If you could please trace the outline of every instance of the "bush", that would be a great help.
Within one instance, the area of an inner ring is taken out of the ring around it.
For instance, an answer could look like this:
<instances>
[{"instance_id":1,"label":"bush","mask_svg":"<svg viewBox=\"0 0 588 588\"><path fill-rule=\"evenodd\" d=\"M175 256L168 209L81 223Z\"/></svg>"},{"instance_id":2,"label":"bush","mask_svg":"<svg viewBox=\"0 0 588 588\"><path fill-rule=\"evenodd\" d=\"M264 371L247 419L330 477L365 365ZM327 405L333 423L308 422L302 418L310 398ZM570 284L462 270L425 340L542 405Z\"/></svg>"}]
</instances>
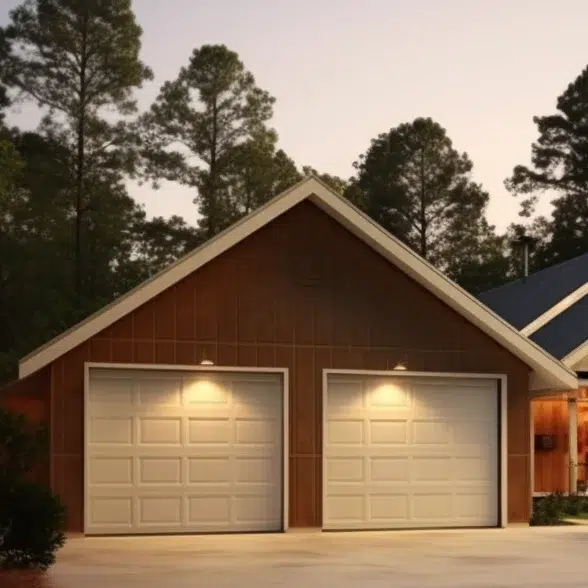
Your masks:
<instances>
[{"instance_id":1,"label":"bush","mask_svg":"<svg viewBox=\"0 0 588 588\"><path fill-rule=\"evenodd\" d=\"M65 509L55 495L45 485L32 481L24 480L15 484L10 488L0 490L0 568L33 568L48 569L55 561L55 552L65 544Z\"/></svg>"},{"instance_id":2,"label":"bush","mask_svg":"<svg viewBox=\"0 0 588 588\"><path fill-rule=\"evenodd\" d=\"M30 474L35 465L46 456L47 434L45 427L32 425L22 416L0 408L0 569L20 568L36 568L44 570L54 563L56 551L65 543L65 510L58 498L43 484L30 480Z\"/></svg>"},{"instance_id":3,"label":"bush","mask_svg":"<svg viewBox=\"0 0 588 588\"><path fill-rule=\"evenodd\" d=\"M534 502L533 507L533 512L530 521L530 526L551 526L561 524L565 514L565 496L559 493L555 493Z\"/></svg>"},{"instance_id":4,"label":"bush","mask_svg":"<svg viewBox=\"0 0 588 588\"><path fill-rule=\"evenodd\" d=\"M48 446L48 431L44 425L35 425L29 422L24 416L0 407L0 483L5 484L14 483L28 475L39 462L46 457Z\"/></svg>"},{"instance_id":5,"label":"bush","mask_svg":"<svg viewBox=\"0 0 588 588\"><path fill-rule=\"evenodd\" d=\"M581 514L588 513L588 497L580 495L573 495L567 496L562 493L555 493L534 501L532 517L531 516L530 525L535 526L551 526L564 524L565 517L573 517Z\"/></svg>"}]
</instances>

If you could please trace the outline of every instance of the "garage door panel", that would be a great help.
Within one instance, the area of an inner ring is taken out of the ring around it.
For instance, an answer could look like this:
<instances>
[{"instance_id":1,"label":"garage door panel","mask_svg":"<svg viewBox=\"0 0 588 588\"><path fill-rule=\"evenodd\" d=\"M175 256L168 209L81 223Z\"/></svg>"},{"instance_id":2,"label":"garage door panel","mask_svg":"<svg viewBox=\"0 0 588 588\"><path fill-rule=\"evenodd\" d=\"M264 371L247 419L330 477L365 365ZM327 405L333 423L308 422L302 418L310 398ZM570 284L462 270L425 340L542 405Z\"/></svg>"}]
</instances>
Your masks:
<instances>
[{"instance_id":1,"label":"garage door panel","mask_svg":"<svg viewBox=\"0 0 588 588\"><path fill-rule=\"evenodd\" d=\"M364 522L366 517L365 506L365 498L363 492L358 493L356 489L356 493L342 494L335 494L328 496L325 502L325 518L331 522L330 528L338 528L342 526L346 528L350 527L360 526Z\"/></svg>"},{"instance_id":2,"label":"garage door panel","mask_svg":"<svg viewBox=\"0 0 588 588\"><path fill-rule=\"evenodd\" d=\"M231 498L229 495L225 496L220 496L213 493L199 495L190 495L187 497L188 509L188 523L194 525L204 525L205 527L220 528L226 527L231 521L230 510Z\"/></svg>"},{"instance_id":3,"label":"garage door panel","mask_svg":"<svg viewBox=\"0 0 588 588\"><path fill-rule=\"evenodd\" d=\"M93 526L101 528L107 527L111 527L119 531L125 532L131 528L133 523L133 501L131 496L124 495L122 496L111 496L93 497L90 501L89 505L90 513L88 522Z\"/></svg>"},{"instance_id":4,"label":"garage door panel","mask_svg":"<svg viewBox=\"0 0 588 588\"><path fill-rule=\"evenodd\" d=\"M276 479L275 462L271 455L263 457L262 456L254 457L244 456L235 458L233 471L235 483L253 484L257 484L261 483L266 484L271 483Z\"/></svg>"},{"instance_id":5,"label":"garage door panel","mask_svg":"<svg viewBox=\"0 0 588 588\"><path fill-rule=\"evenodd\" d=\"M409 520L410 502L408 494L400 492L399 493L373 494L368 494L368 514L370 522L379 526L398 525Z\"/></svg>"},{"instance_id":6,"label":"garage door panel","mask_svg":"<svg viewBox=\"0 0 588 588\"><path fill-rule=\"evenodd\" d=\"M189 485L198 484L205 484L209 486L213 484L229 484L232 478L231 465L230 456L222 456L213 457L209 456L205 457L188 457L188 477L187 482Z\"/></svg>"},{"instance_id":7,"label":"garage door panel","mask_svg":"<svg viewBox=\"0 0 588 588\"><path fill-rule=\"evenodd\" d=\"M434 524L443 521L450 522L453 517L452 507L453 501L453 497L451 492L434 491L418 492L412 493L411 500L412 511L411 514L413 519L417 522L421 522L425 524Z\"/></svg>"},{"instance_id":8,"label":"garage door panel","mask_svg":"<svg viewBox=\"0 0 588 588\"><path fill-rule=\"evenodd\" d=\"M473 519L478 520L487 515L488 503L493 497L487 493L471 491L467 492L465 491L457 494L455 502L455 512L456 516L462 519Z\"/></svg>"},{"instance_id":9,"label":"garage door panel","mask_svg":"<svg viewBox=\"0 0 588 588\"><path fill-rule=\"evenodd\" d=\"M135 383L136 389L135 400L139 407L149 407L149 409L164 407L179 407L182 403L182 383L180 378L160 378L158 379L139 380Z\"/></svg>"},{"instance_id":10,"label":"garage door panel","mask_svg":"<svg viewBox=\"0 0 588 588\"><path fill-rule=\"evenodd\" d=\"M329 385L326 395L327 401L325 407L328 416L344 415L345 413L353 415L355 411L364 409L363 384L363 380L351 380L347 381L333 380Z\"/></svg>"},{"instance_id":11,"label":"garage door panel","mask_svg":"<svg viewBox=\"0 0 588 588\"><path fill-rule=\"evenodd\" d=\"M396 414L403 411L408 410L412 402L412 390L410 385L405 381L390 379L377 379L371 382L366 387L366 392L364 395L364 403L368 409L376 409L380 412L393 409Z\"/></svg>"},{"instance_id":12,"label":"garage door panel","mask_svg":"<svg viewBox=\"0 0 588 588\"><path fill-rule=\"evenodd\" d=\"M412 422L411 433L411 444L416 445L449 445L451 438L452 426L447 421L431 421L417 420Z\"/></svg>"},{"instance_id":13,"label":"garage door panel","mask_svg":"<svg viewBox=\"0 0 588 588\"><path fill-rule=\"evenodd\" d=\"M368 424L369 438L369 443L375 445L406 445L409 441L409 422L404 419L398 419L398 415L394 415L395 418L385 419L380 414L380 418L369 418Z\"/></svg>"},{"instance_id":14,"label":"garage door panel","mask_svg":"<svg viewBox=\"0 0 588 588\"><path fill-rule=\"evenodd\" d=\"M276 421L270 421L259 418L243 418L237 417L234 422L235 431L234 440L235 444L243 445L266 446L273 446L279 439L281 431L281 425Z\"/></svg>"},{"instance_id":15,"label":"garage door panel","mask_svg":"<svg viewBox=\"0 0 588 588\"><path fill-rule=\"evenodd\" d=\"M282 528L282 411L283 393L280 377L258 375L249 381L247 376L224 374L218 377L208 374L206 378L187 375L135 372L132 378L126 370L118 377L109 370L106 377L97 369L98 378L91 377L87 403L87 464L86 533L112 534L278 530ZM122 404L110 397L121 390L128 395Z\"/></svg>"},{"instance_id":16,"label":"garage door panel","mask_svg":"<svg viewBox=\"0 0 588 588\"><path fill-rule=\"evenodd\" d=\"M135 437L134 430L134 423L132 417L92 417L89 418L88 429L88 442L94 445L101 445L105 444L112 445L132 445Z\"/></svg>"},{"instance_id":17,"label":"garage door panel","mask_svg":"<svg viewBox=\"0 0 588 588\"><path fill-rule=\"evenodd\" d=\"M182 484L183 479L182 472L182 458L178 457L162 457L142 457L138 458L138 477L136 482L138 486L158 484L156 485L167 485L171 484L178 485Z\"/></svg>"},{"instance_id":18,"label":"garage door panel","mask_svg":"<svg viewBox=\"0 0 588 588\"><path fill-rule=\"evenodd\" d=\"M203 376L199 377L188 377L183 380L183 391L184 403L186 407L193 408L204 406L228 407L231 399L230 392L227 388L226 383L221 379L215 380Z\"/></svg>"},{"instance_id":19,"label":"garage door panel","mask_svg":"<svg viewBox=\"0 0 588 588\"><path fill-rule=\"evenodd\" d=\"M410 462L410 480L414 482L436 482L440 481L451 480L452 461L450 457L446 456L423 456L421 457L413 457Z\"/></svg>"},{"instance_id":20,"label":"garage door panel","mask_svg":"<svg viewBox=\"0 0 588 588\"><path fill-rule=\"evenodd\" d=\"M132 406L134 401L134 382L127 378L104 378L100 380L100 385L90 389L89 394L89 401L94 404L108 411L108 407L114 406L120 409L124 407L128 408Z\"/></svg>"},{"instance_id":21,"label":"garage door panel","mask_svg":"<svg viewBox=\"0 0 588 588\"><path fill-rule=\"evenodd\" d=\"M483 482L490 483L494 480L496 465L493 460L488 459L484 456L478 457L459 457L454 459L453 464L453 477L456 482Z\"/></svg>"},{"instance_id":22,"label":"garage door panel","mask_svg":"<svg viewBox=\"0 0 588 588\"><path fill-rule=\"evenodd\" d=\"M160 526L167 529L173 527L182 528L182 496L160 494L149 496L139 496L137 500L138 506L138 515L137 526Z\"/></svg>"},{"instance_id":23,"label":"garage door panel","mask_svg":"<svg viewBox=\"0 0 588 588\"><path fill-rule=\"evenodd\" d=\"M361 456L331 457L327 457L325 466L326 470L327 479L334 483L349 482L363 482L365 478L365 468L364 464L365 460L362 454Z\"/></svg>"},{"instance_id":24,"label":"garage door panel","mask_svg":"<svg viewBox=\"0 0 588 588\"><path fill-rule=\"evenodd\" d=\"M407 482L409 478L410 468L409 456L396 456L371 456L369 459L369 481L373 483L392 483Z\"/></svg>"},{"instance_id":25,"label":"garage door panel","mask_svg":"<svg viewBox=\"0 0 588 588\"><path fill-rule=\"evenodd\" d=\"M403 528L463 526L495 526L498 522L498 407L496 382L485 381L474 384L453 379L437 383L408 378L400 382L394 377L389 384L383 378L366 378L361 388L361 402L357 401L360 388L356 378L348 387L337 377L327 383L326 403L333 402L335 409L325 408L324 473L324 527L334 529L357 528ZM356 408L353 418L341 406L349 406L354 400ZM464 400L470 392L474 399Z\"/></svg>"},{"instance_id":26,"label":"garage door panel","mask_svg":"<svg viewBox=\"0 0 588 588\"><path fill-rule=\"evenodd\" d=\"M96 487L106 485L121 485L132 486L134 479L134 459L130 456L108 456L102 457L98 456L94 456L89 459L88 470L88 479L89 483Z\"/></svg>"},{"instance_id":27,"label":"garage door panel","mask_svg":"<svg viewBox=\"0 0 588 588\"><path fill-rule=\"evenodd\" d=\"M188 445L217 445L230 446L232 434L231 436L232 421L228 416L223 418L205 417L188 417L187 422L188 433L187 440Z\"/></svg>"},{"instance_id":28,"label":"garage door panel","mask_svg":"<svg viewBox=\"0 0 588 588\"><path fill-rule=\"evenodd\" d=\"M363 446L365 438L365 421L357 418L353 419L342 419L338 418L327 421L327 443L332 446L341 445L352 445Z\"/></svg>"},{"instance_id":29,"label":"garage door panel","mask_svg":"<svg viewBox=\"0 0 588 588\"><path fill-rule=\"evenodd\" d=\"M182 419L180 416L176 417L140 417L138 420L138 444L143 445L176 445L180 446L182 443Z\"/></svg>"}]
</instances>

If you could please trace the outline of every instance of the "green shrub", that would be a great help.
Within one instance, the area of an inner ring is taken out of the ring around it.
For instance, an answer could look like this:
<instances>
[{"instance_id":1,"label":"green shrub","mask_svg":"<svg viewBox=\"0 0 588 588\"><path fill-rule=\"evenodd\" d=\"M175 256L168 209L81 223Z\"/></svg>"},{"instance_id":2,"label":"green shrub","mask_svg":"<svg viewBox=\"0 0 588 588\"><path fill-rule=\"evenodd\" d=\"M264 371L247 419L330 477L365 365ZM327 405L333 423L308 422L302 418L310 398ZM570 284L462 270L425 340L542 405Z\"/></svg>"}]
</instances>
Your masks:
<instances>
[{"instance_id":1,"label":"green shrub","mask_svg":"<svg viewBox=\"0 0 588 588\"><path fill-rule=\"evenodd\" d=\"M563 524L563 520L567 517L574 517L588 512L588 497L581 495L573 495L567 496L562 493L554 493L534 501L532 517L531 516L530 525L537 526L550 526Z\"/></svg>"},{"instance_id":2,"label":"green shrub","mask_svg":"<svg viewBox=\"0 0 588 588\"><path fill-rule=\"evenodd\" d=\"M0 484L9 484L22 479L32 471L33 467L46 457L48 446L48 431L44 425L35 425L31 423L22 415L14 413L0 406Z\"/></svg>"},{"instance_id":3,"label":"green shrub","mask_svg":"<svg viewBox=\"0 0 588 588\"><path fill-rule=\"evenodd\" d=\"M31 424L22 416L0 408L0 568L32 568L47 569L55 560L55 553L65 543L65 510L58 498L43 484L31 480L29 475L36 464L46 457L47 443L47 431L45 427Z\"/></svg>"},{"instance_id":4,"label":"green shrub","mask_svg":"<svg viewBox=\"0 0 588 588\"><path fill-rule=\"evenodd\" d=\"M55 561L55 552L65 544L65 509L57 497L44 485L33 481L23 480L15 484L10 488L0 489L0 568L33 568L48 569Z\"/></svg>"}]
</instances>

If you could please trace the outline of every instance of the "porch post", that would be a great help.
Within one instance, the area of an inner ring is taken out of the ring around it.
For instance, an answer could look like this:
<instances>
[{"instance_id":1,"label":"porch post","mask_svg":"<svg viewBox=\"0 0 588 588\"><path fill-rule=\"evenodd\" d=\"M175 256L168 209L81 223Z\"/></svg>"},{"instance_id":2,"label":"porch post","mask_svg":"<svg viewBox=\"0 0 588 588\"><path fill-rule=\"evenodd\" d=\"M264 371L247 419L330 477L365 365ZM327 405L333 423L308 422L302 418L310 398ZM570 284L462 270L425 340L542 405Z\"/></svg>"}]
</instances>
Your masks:
<instances>
[{"instance_id":1,"label":"porch post","mask_svg":"<svg viewBox=\"0 0 588 588\"><path fill-rule=\"evenodd\" d=\"M570 398L568 401L569 438L569 493L573 494L577 493L577 475L578 453L577 447L578 439L578 432L577 425L578 421L577 414L577 402L575 398Z\"/></svg>"}]
</instances>

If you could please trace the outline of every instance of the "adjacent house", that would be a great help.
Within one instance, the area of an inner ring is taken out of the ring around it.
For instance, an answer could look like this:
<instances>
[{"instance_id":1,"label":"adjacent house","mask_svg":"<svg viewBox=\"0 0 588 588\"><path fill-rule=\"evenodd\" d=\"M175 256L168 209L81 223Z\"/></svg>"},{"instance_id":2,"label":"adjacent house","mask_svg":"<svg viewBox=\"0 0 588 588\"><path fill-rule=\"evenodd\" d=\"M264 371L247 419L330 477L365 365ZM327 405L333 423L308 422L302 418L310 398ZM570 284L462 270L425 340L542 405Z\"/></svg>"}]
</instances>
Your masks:
<instances>
[{"instance_id":1,"label":"adjacent house","mask_svg":"<svg viewBox=\"0 0 588 588\"><path fill-rule=\"evenodd\" d=\"M48 421L51 431L49 482L67 504L69 531L91 534L283 531L291 527L316 527L328 530L463 527L495 527L528 520L530 515L532 448L530 398L538 394L576 394L577 374L446 277L313 176L309 177L138 287L21 360L20 379L3 390L4 403L34 402L36 414Z\"/></svg>"},{"instance_id":2,"label":"adjacent house","mask_svg":"<svg viewBox=\"0 0 588 588\"><path fill-rule=\"evenodd\" d=\"M555 492L585 492L588 478L588 401L586 393L588 378L588 253L487 292L480 296L480 300L524 334L577 373L579 383L577 390L550 392L532 401L534 436L534 493L539 494Z\"/></svg>"}]
</instances>

